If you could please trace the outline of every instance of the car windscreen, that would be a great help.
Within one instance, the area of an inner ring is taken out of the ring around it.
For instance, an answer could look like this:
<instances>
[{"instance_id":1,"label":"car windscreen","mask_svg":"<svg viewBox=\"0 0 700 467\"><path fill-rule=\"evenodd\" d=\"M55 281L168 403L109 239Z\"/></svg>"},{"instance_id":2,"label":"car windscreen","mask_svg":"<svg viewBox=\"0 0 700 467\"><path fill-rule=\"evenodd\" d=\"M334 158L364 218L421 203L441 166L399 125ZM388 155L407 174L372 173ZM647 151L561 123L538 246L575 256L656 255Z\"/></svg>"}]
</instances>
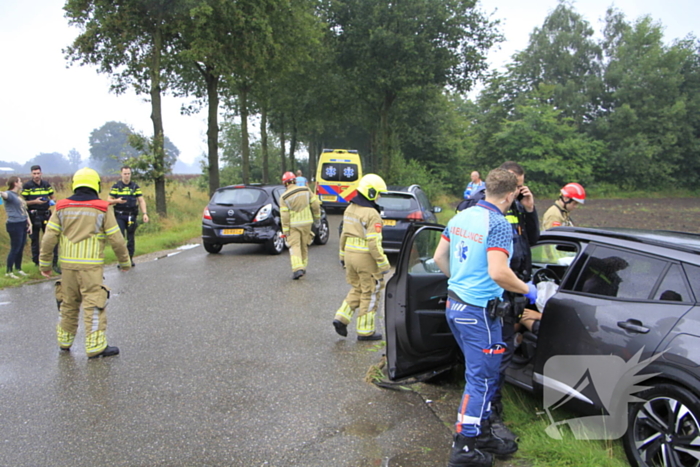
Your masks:
<instances>
[{"instance_id":1,"label":"car windscreen","mask_svg":"<svg viewBox=\"0 0 700 467\"><path fill-rule=\"evenodd\" d=\"M411 213L420 210L417 200L412 196L408 194L405 195L396 193L386 193L381 195L377 202L383 208L384 216L387 217L406 217Z\"/></svg>"},{"instance_id":2,"label":"car windscreen","mask_svg":"<svg viewBox=\"0 0 700 467\"><path fill-rule=\"evenodd\" d=\"M217 191L212 198L211 204L235 206L236 205L251 205L262 204L266 198L266 194L264 190L255 188L233 188Z\"/></svg>"}]
</instances>

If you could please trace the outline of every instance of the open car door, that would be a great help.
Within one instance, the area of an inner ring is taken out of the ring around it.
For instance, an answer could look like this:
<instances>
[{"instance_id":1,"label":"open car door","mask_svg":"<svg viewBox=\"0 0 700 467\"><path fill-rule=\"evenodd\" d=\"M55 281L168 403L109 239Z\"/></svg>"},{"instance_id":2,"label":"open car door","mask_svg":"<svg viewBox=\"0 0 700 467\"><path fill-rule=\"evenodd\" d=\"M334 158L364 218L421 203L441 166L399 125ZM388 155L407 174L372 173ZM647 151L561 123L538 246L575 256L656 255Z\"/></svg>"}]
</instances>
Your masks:
<instances>
[{"instance_id":1,"label":"open car door","mask_svg":"<svg viewBox=\"0 0 700 467\"><path fill-rule=\"evenodd\" d=\"M385 308L388 373L389 378L394 381L410 377L421 379L427 379L447 369L456 362L459 350L447 323L445 316L447 293L447 278L439 269L432 259L445 227L433 224L417 224L408 230L400 252L395 273L386 286Z\"/></svg>"}]
</instances>

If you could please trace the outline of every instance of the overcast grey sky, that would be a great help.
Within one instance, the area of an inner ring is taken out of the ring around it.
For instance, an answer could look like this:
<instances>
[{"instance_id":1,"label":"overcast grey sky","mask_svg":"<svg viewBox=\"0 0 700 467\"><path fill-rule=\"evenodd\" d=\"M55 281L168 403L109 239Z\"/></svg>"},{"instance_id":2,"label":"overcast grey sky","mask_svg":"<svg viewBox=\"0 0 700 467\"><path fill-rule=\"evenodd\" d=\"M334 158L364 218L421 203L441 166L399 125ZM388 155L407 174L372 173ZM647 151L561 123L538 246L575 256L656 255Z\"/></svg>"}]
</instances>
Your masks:
<instances>
[{"instance_id":1,"label":"overcast grey sky","mask_svg":"<svg viewBox=\"0 0 700 467\"><path fill-rule=\"evenodd\" d=\"M1 0L0 5L0 62L3 66L0 81L5 106L0 115L0 160L24 162L41 153L57 152L67 155L70 149L76 148L85 160L89 155L89 135L92 130L111 120L123 122L140 131L151 134L150 105L132 92L119 96L109 93L109 77L97 74L95 67L67 66L61 49L71 43L79 31L69 25L63 15L63 0ZM664 26L666 41L684 37L691 32L699 36L700 1L695 0L585 0L574 3L576 10L584 16L596 30L600 30L606 9L612 5L622 10L630 21L647 14ZM507 40L491 53L489 59L493 67L500 67L509 61L512 54L526 46L531 31L542 24L546 15L556 7L558 0L480 0L481 8L502 21L501 28ZM206 115L202 113L191 116L181 116L179 110L183 101L166 95L163 100L164 126L166 134L180 150L182 160L191 163L206 151Z\"/></svg>"}]
</instances>

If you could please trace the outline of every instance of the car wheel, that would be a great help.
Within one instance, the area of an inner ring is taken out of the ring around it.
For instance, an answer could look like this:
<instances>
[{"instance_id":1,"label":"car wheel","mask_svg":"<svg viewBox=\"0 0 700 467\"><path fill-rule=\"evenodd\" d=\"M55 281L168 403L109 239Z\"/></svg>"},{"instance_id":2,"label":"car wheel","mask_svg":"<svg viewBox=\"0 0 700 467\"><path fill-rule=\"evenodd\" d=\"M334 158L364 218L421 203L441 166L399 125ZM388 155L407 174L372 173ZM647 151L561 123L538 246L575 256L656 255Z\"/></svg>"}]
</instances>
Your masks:
<instances>
[{"instance_id":1,"label":"car wheel","mask_svg":"<svg viewBox=\"0 0 700 467\"><path fill-rule=\"evenodd\" d=\"M696 466L700 457L700 446L696 441L700 435L700 400L692 393L686 389L672 384L660 384L637 395L645 401L630 405L628 428L623 440L626 453L631 464L638 467L669 466Z\"/></svg>"},{"instance_id":2,"label":"car wheel","mask_svg":"<svg viewBox=\"0 0 700 467\"><path fill-rule=\"evenodd\" d=\"M314 244L319 245L324 245L328 242L329 236L329 225L327 219L322 219L318 228L317 234L314 238Z\"/></svg>"},{"instance_id":3,"label":"car wheel","mask_svg":"<svg viewBox=\"0 0 700 467\"><path fill-rule=\"evenodd\" d=\"M265 242L265 247L268 253L272 255L277 255L281 254L285 247L285 243L282 232L281 230L277 230L273 238Z\"/></svg>"},{"instance_id":4,"label":"car wheel","mask_svg":"<svg viewBox=\"0 0 700 467\"><path fill-rule=\"evenodd\" d=\"M219 253L221 250L223 245L219 243L213 243L203 242L203 246L204 248L208 253L215 254Z\"/></svg>"}]
</instances>

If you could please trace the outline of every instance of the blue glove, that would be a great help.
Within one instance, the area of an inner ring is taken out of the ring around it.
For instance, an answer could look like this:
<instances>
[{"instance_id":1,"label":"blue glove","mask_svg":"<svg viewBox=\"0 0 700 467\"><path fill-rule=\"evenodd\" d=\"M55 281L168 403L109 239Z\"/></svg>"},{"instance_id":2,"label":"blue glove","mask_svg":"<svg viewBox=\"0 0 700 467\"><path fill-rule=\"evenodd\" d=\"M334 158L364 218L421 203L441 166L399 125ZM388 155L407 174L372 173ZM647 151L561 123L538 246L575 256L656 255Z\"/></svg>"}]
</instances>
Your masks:
<instances>
[{"instance_id":1,"label":"blue glove","mask_svg":"<svg viewBox=\"0 0 700 467\"><path fill-rule=\"evenodd\" d=\"M537 292L537 288L531 281L527 283L527 285L529 290L528 291L524 296L529 299L530 304L534 304L536 301L538 293Z\"/></svg>"},{"instance_id":2,"label":"blue glove","mask_svg":"<svg viewBox=\"0 0 700 467\"><path fill-rule=\"evenodd\" d=\"M49 203L50 206L54 206L56 204L54 200L50 200Z\"/></svg>"}]
</instances>

